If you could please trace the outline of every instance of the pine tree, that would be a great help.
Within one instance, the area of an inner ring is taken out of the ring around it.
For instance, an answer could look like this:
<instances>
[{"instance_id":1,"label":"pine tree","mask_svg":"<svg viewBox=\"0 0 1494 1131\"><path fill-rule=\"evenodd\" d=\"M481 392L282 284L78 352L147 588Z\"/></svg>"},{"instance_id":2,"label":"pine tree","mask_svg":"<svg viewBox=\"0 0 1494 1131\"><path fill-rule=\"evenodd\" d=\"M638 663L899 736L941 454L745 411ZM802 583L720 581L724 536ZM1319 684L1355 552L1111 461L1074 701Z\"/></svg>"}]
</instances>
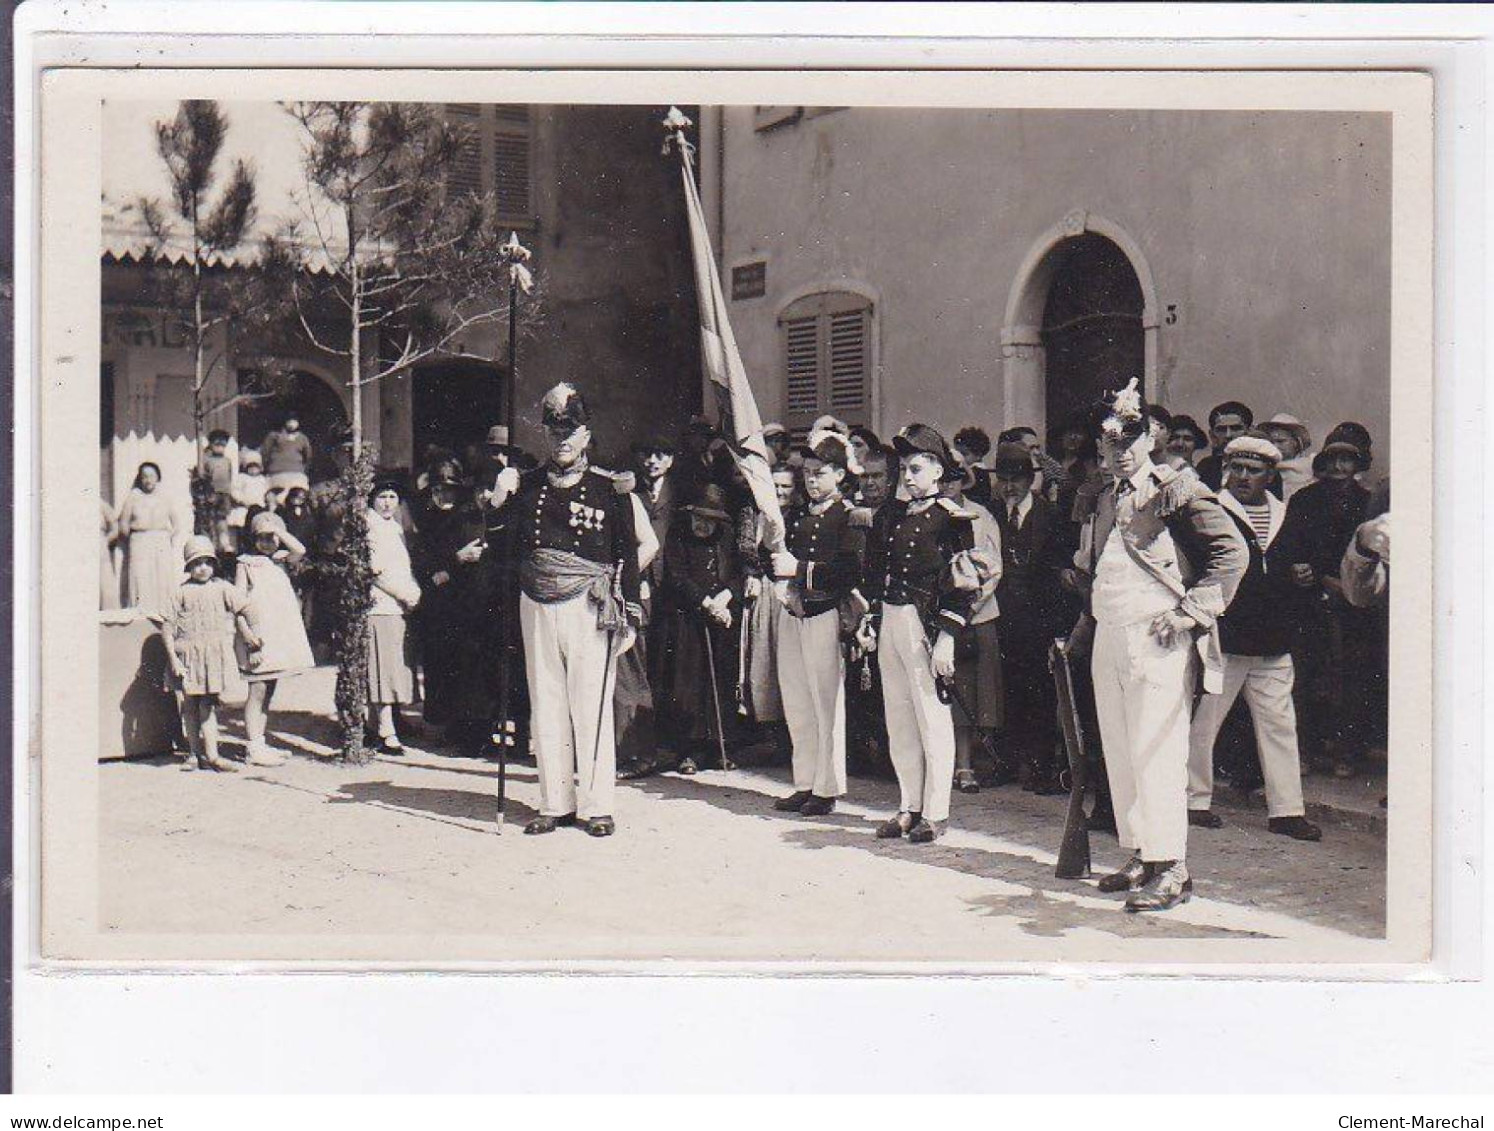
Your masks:
<instances>
[{"instance_id":1,"label":"pine tree","mask_svg":"<svg viewBox=\"0 0 1494 1131\"><path fill-rule=\"evenodd\" d=\"M365 502L373 481L373 456L364 441L363 389L432 357L463 357L462 338L477 325L503 326L507 312L507 263L492 197L448 190L448 173L470 137L446 122L437 107L423 104L300 101L286 108L301 126L306 193L296 200L303 217L265 245L266 279L282 279L301 332L316 349L346 361L351 399L352 460L342 479L344 524L333 569L338 585L336 644L339 670L336 698L346 759L364 759L363 730L367 709L366 662L371 581ZM341 325L329 330L318 315L331 308ZM530 301L525 312L534 319L538 306Z\"/></svg>"}]
</instances>

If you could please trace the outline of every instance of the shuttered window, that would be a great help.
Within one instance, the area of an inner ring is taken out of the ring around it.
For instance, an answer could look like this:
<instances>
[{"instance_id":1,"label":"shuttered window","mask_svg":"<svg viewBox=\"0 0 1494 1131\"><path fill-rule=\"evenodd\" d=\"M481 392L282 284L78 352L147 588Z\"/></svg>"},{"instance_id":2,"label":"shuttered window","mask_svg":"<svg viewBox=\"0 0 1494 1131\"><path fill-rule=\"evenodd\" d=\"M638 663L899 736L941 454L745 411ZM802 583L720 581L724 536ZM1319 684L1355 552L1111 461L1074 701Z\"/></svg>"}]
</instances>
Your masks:
<instances>
[{"instance_id":1,"label":"shuttered window","mask_svg":"<svg viewBox=\"0 0 1494 1131\"><path fill-rule=\"evenodd\" d=\"M843 292L829 292L803 297L788 308L780 318L783 345L786 428L801 435L819 415L830 413L849 424L872 425L871 350L872 306L864 296Z\"/></svg>"},{"instance_id":2,"label":"shuttered window","mask_svg":"<svg viewBox=\"0 0 1494 1131\"><path fill-rule=\"evenodd\" d=\"M499 221L506 226L526 228L534 225L531 146L532 136L530 108L522 104L447 103L444 108L448 120L463 133L464 143L448 175L450 188L455 192L492 193Z\"/></svg>"},{"instance_id":3,"label":"shuttered window","mask_svg":"<svg viewBox=\"0 0 1494 1131\"><path fill-rule=\"evenodd\" d=\"M479 104L473 103L446 104L447 119L460 134L460 147L448 173L448 185L451 193L480 195L483 191L481 172L482 166L482 142Z\"/></svg>"}]
</instances>

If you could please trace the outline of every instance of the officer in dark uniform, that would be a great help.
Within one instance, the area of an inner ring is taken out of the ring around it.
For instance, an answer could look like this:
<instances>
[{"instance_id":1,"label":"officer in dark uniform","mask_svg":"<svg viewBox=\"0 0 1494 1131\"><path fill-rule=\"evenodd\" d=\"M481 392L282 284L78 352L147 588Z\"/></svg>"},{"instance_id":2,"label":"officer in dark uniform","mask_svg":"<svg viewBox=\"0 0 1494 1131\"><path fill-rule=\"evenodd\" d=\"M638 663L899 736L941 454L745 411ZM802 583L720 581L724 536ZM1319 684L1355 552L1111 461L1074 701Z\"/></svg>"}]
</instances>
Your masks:
<instances>
[{"instance_id":1,"label":"officer in dark uniform","mask_svg":"<svg viewBox=\"0 0 1494 1131\"><path fill-rule=\"evenodd\" d=\"M968 556L974 544L972 514L939 493L943 484L961 474L944 438L928 425L912 424L894 438L907 500L892 499L876 513L868 542L866 594L874 607L859 633L863 647L878 647L891 757L901 790L900 813L877 829L878 838L892 839L906 834L913 844L935 841L947 823L955 758L955 741L951 709L940 693L939 682L953 678L956 634L967 624L979 583Z\"/></svg>"},{"instance_id":2,"label":"officer in dark uniform","mask_svg":"<svg viewBox=\"0 0 1494 1131\"><path fill-rule=\"evenodd\" d=\"M794 793L775 802L775 809L816 817L833 812L836 799L846 793L845 663L841 648L839 606L859 583L866 531L852 522L852 506L843 493L847 477L860 471L847 438L833 431L811 432L801 471L807 501L785 513L786 549L773 556L773 578L788 582L787 602L779 610L777 660L780 688L792 745Z\"/></svg>"},{"instance_id":3,"label":"officer in dark uniform","mask_svg":"<svg viewBox=\"0 0 1494 1131\"><path fill-rule=\"evenodd\" d=\"M519 573L519 608L531 705L531 731L539 775L541 808L524 832L539 835L580 820L592 836L609 836L616 829L612 814L615 779L614 689L617 657L632 646L641 617L637 540L631 500L616 489L612 476L589 466L590 418L584 400L574 387L563 382L544 396L543 421L551 449L547 463L525 476L510 466L498 475L491 504L506 524L515 524Z\"/></svg>"}]
</instances>

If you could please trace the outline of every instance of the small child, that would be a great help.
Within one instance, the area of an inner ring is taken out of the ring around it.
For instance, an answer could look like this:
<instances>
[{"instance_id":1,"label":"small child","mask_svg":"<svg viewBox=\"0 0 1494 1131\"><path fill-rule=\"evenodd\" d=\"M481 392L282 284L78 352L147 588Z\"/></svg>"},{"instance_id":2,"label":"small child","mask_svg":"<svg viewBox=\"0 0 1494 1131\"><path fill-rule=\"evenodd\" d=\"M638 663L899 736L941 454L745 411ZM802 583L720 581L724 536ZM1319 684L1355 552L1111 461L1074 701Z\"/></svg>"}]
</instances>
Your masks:
<instances>
[{"instance_id":1,"label":"small child","mask_svg":"<svg viewBox=\"0 0 1494 1131\"><path fill-rule=\"evenodd\" d=\"M267 494L270 484L263 472L263 461L257 452L245 449L240 451L240 472L233 477L231 491L231 501L234 505L228 514L227 521L235 548L247 540L243 534L254 511L265 508Z\"/></svg>"},{"instance_id":2,"label":"small child","mask_svg":"<svg viewBox=\"0 0 1494 1131\"><path fill-rule=\"evenodd\" d=\"M244 719L248 738L247 762L256 766L282 765L288 757L284 752L272 751L266 743L267 717L279 679L314 667L314 660L301 616L300 605L285 567L297 563L305 554L305 546L287 531L284 521L276 513L260 512L250 522L251 549L238 557L235 587L246 602L246 616L252 632L260 639L261 647L252 650L240 644L237 661L249 686Z\"/></svg>"},{"instance_id":3,"label":"small child","mask_svg":"<svg viewBox=\"0 0 1494 1131\"><path fill-rule=\"evenodd\" d=\"M183 551L187 579L178 587L166 609L150 618L158 625L167 650L171 688L181 695L183 723L191 750L181 769L209 768L219 772L237 772L237 766L219 756L217 710L220 698L242 696L244 687L235 650L235 634L254 652L262 646L246 618L247 601L242 594L216 574L217 560L210 537L195 535L187 539Z\"/></svg>"}]
</instances>

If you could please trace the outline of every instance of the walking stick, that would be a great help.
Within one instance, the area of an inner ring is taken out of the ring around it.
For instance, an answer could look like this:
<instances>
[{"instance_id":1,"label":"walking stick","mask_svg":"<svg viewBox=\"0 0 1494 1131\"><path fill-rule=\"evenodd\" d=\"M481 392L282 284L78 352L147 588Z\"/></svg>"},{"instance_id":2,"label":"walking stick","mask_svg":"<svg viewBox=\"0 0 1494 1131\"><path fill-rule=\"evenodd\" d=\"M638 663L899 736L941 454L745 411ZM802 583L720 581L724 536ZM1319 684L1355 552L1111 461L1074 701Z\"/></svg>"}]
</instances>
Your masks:
<instances>
[{"instance_id":1,"label":"walking stick","mask_svg":"<svg viewBox=\"0 0 1494 1131\"><path fill-rule=\"evenodd\" d=\"M722 770L727 770L735 768L728 758L725 745L716 670L710 625L707 620L703 625L716 726L716 730Z\"/></svg>"}]
</instances>

